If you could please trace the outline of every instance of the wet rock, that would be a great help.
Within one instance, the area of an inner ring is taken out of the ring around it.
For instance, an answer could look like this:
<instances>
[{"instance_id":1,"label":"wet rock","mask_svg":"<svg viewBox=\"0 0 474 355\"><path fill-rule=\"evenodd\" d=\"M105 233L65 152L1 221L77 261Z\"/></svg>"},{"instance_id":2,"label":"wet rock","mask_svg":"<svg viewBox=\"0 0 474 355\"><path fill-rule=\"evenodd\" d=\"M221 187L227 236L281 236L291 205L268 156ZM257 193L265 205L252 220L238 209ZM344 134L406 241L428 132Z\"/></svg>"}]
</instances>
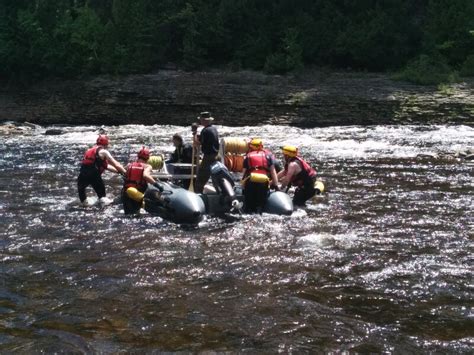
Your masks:
<instances>
[{"instance_id":1,"label":"wet rock","mask_svg":"<svg viewBox=\"0 0 474 355\"><path fill-rule=\"evenodd\" d=\"M438 159L439 157L439 155L435 153L421 153L417 155L417 158L421 158L426 159L426 158L431 159Z\"/></svg>"},{"instance_id":2,"label":"wet rock","mask_svg":"<svg viewBox=\"0 0 474 355\"><path fill-rule=\"evenodd\" d=\"M44 134L47 135L60 135L64 133L63 130L59 129L50 129L46 130Z\"/></svg>"},{"instance_id":3,"label":"wet rock","mask_svg":"<svg viewBox=\"0 0 474 355\"><path fill-rule=\"evenodd\" d=\"M32 123L26 121L26 122L21 123L23 124L23 125L32 129L40 129L41 127L40 125Z\"/></svg>"},{"instance_id":4,"label":"wet rock","mask_svg":"<svg viewBox=\"0 0 474 355\"><path fill-rule=\"evenodd\" d=\"M455 154L456 157L465 157L469 154L467 152L463 151L457 151Z\"/></svg>"},{"instance_id":5,"label":"wet rock","mask_svg":"<svg viewBox=\"0 0 474 355\"><path fill-rule=\"evenodd\" d=\"M11 123L6 123L8 124L1 125L0 128L0 134L5 135L15 134L19 134L23 133L24 130Z\"/></svg>"},{"instance_id":6,"label":"wet rock","mask_svg":"<svg viewBox=\"0 0 474 355\"><path fill-rule=\"evenodd\" d=\"M470 154L464 157L466 158L463 159L470 161L474 160L474 154Z\"/></svg>"}]
</instances>

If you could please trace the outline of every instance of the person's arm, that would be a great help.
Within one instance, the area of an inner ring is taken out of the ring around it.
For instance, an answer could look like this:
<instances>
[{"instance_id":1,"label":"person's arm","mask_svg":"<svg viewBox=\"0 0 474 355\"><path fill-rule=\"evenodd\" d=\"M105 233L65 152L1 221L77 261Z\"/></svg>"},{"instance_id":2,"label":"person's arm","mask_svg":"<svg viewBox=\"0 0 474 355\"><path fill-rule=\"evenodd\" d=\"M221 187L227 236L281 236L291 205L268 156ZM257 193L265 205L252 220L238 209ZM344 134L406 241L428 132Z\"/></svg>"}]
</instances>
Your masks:
<instances>
[{"instance_id":1,"label":"person's arm","mask_svg":"<svg viewBox=\"0 0 474 355\"><path fill-rule=\"evenodd\" d=\"M201 131L199 135L197 135L198 143L198 145L202 145L201 146L205 145L209 146L209 143L212 138L212 133L208 127L204 127Z\"/></svg>"},{"instance_id":2,"label":"person's arm","mask_svg":"<svg viewBox=\"0 0 474 355\"><path fill-rule=\"evenodd\" d=\"M279 181L286 175L286 172L283 168L278 174L277 172L277 176Z\"/></svg>"},{"instance_id":3,"label":"person's arm","mask_svg":"<svg viewBox=\"0 0 474 355\"><path fill-rule=\"evenodd\" d=\"M107 169L105 170L107 170L114 173L118 173L117 169L111 165L107 165Z\"/></svg>"},{"instance_id":4,"label":"person's arm","mask_svg":"<svg viewBox=\"0 0 474 355\"><path fill-rule=\"evenodd\" d=\"M247 177L247 175L251 175L250 174L250 172L247 174L247 172L249 169L249 159L247 155L244 157L243 164L242 177L243 179Z\"/></svg>"},{"instance_id":5,"label":"person's arm","mask_svg":"<svg viewBox=\"0 0 474 355\"><path fill-rule=\"evenodd\" d=\"M289 184L292 180L293 176L299 173L298 168L299 170L299 167L297 163L293 162L288 165L288 169L285 175L281 179L281 188L283 189L289 185Z\"/></svg>"},{"instance_id":6,"label":"person's arm","mask_svg":"<svg viewBox=\"0 0 474 355\"><path fill-rule=\"evenodd\" d=\"M196 146L200 146L201 144L201 135L195 134L193 136L193 144Z\"/></svg>"},{"instance_id":7,"label":"person's arm","mask_svg":"<svg viewBox=\"0 0 474 355\"><path fill-rule=\"evenodd\" d=\"M245 184L248 178L247 174L248 166L248 160L247 156L246 156L243 161L242 179L241 179L240 183L241 182L242 187L245 187Z\"/></svg>"},{"instance_id":8,"label":"person's arm","mask_svg":"<svg viewBox=\"0 0 474 355\"><path fill-rule=\"evenodd\" d=\"M155 184L156 182L156 181L152 176L152 167L149 165L147 165L144 170L143 175L143 179L149 183L151 184Z\"/></svg>"},{"instance_id":9,"label":"person's arm","mask_svg":"<svg viewBox=\"0 0 474 355\"><path fill-rule=\"evenodd\" d=\"M111 156L110 152L104 149L103 149L99 152L99 156L103 159L106 159L108 163L114 167L118 173L124 174L127 172L126 171L122 165L116 160Z\"/></svg>"},{"instance_id":10,"label":"person's arm","mask_svg":"<svg viewBox=\"0 0 474 355\"><path fill-rule=\"evenodd\" d=\"M278 179L274 164L270 167L270 171L271 181L270 186L277 187L278 187Z\"/></svg>"},{"instance_id":11,"label":"person's arm","mask_svg":"<svg viewBox=\"0 0 474 355\"><path fill-rule=\"evenodd\" d=\"M278 176L277 176L274 163L275 163L274 159L273 154L267 154L266 156L268 167L269 165L270 180L271 178L270 185L271 187L276 188L277 188L278 184Z\"/></svg>"}]
</instances>

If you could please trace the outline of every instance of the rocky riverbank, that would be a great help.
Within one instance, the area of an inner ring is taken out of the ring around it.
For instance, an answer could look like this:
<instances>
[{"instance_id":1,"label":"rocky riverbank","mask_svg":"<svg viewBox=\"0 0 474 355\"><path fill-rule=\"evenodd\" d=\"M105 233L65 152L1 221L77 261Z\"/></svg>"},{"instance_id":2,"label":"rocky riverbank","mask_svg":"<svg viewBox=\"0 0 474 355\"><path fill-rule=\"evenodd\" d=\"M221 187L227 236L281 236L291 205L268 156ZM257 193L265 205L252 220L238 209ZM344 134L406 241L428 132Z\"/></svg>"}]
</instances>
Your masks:
<instances>
[{"instance_id":1,"label":"rocky riverbank","mask_svg":"<svg viewBox=\"0 0 474 355\"><path fill-rule=\"evenodd\" d=\"M342 125L401 124L443 124L448 123L474 125L474 80L441 88L420 86L393 81L386 75L376 74L312 72L296 76L279 76L250 72L206 72L190 73L179 71L161 71L155 74L130 76L115 78L101 77L85 80L48 80L23 89L8 84L0 87L0 121L32 122L43 125L60 124L166 124L189 125L200 111L207 110L212 111L218 124L233 125L284 124L308 127Z\"/></svg>"}]
</instances>

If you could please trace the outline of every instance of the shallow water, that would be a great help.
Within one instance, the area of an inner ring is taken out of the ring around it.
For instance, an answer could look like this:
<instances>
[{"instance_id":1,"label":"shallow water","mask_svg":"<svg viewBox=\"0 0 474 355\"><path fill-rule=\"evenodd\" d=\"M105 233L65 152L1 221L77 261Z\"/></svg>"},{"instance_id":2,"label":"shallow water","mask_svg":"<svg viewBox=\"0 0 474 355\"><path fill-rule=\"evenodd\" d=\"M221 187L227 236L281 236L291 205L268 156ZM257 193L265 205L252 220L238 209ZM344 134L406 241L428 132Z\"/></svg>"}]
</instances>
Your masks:
<instances>
[{"instance_id":1,"label":"shallow water","mask_svg":"<svg viewBox=\"0 0 474 355\"><path fill-rule=\"evenodd\" d=\"M315 165L329 192L289 218L274 216L243 216L241 220L231 222L208 217L197 229L183 228L156 217L125 218L118 204L103 209L76 207L76 179L79 161L86 147L96 138L96 127L63 127L67 133L59 136L43 136L44 129L28 132L23 136L3 136L0 152L0 352L28 352L115 352L121 350L294 352L351 351L380 353L425 351L459 353L472 351L474 340L472 267L473 263L473 164L454 158L433 159L416 157L426 153L445 153L473 147L474 129L464 126L341 127L306 129L276 126L234 128L218 127L222 136L264 136L266 146L275 150L284 143L300 145L303 156ZM175 131L190 137L189 128L166 126L149 127L134 125L107 128L112 142L111 151L123 163L144 143L158 152L170 152L169 139ZM111 174L105 177L110 195L119 195L121 180Z\"/></svg>"}]
</instances>

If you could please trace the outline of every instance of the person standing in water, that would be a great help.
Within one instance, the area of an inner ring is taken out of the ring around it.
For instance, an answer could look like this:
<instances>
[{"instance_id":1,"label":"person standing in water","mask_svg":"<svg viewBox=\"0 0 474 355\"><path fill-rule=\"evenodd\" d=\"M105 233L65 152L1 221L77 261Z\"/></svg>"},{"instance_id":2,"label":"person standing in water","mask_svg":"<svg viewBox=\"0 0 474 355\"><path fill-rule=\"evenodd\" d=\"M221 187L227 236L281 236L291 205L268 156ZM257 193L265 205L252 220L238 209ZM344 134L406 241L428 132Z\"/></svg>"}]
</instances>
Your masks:
<instances>
[{"instance_id":1,"label":"person standing in water","mask_svg":"<svg viewBox=\"0 0 474 355\"><path fill-rule=\"evenodd\" d=\"M316 171L304 160L298 156L298 149L293 146L286 145L281 148L284 157L285 163L284 169L278 173L278 177L281 183L281 190L292 185L296 186L296 190L293 199L293 204L296 206L305 206L306 201L314 196L316 193L315 183L316 179Z\"/></svg>"},{"instance_id":2,"label":"person standing in water","mask_svg":"<svg viewBox=\"0 0 474 355\"><path fill-rule=\"evenodd\" d=\"M107 135L99 135L96 141L96 145L86 151L82 160L79 175L77 180L79 197L80 201L84 206L88 206L86 193L86 189L89 185L92 186L99 199L99 203L103 206L112 202L106 198L105 186L101 175L107 170L117 173L125 174L125 169L119 162L115 160L107 149L109 142Z\"/></svg>"},{"instance_id":3,"label":"person standing in water","mask_svg":"<svg viewBox=\"0 0 474 355\"><path fill-rule=\"evenodd\" d=\"M250 213L261 212L267 200L269 192L269 186L277 190L278 180L272 153L263 149L263 143L261 139L257 138L253 138L249 144L249 151L246 156L243 163L244 168L243 173L243 189L245 210Z\"/></svg>"},{"instance_id":4,"label":"person standing in water","mask_svg":"<svg viewBox=\"0 0 474 355\"><path fill-rule=\"evenodd\" d=\"M122 199L124 211L125 214L134 214L139 212L142 205L142 198L139 200L130 198L127 192L127 188L134 188L144 195L149 183L154 185L160 189L160 187L152 176L152 166L146 163L150 157L150 150L143 146L139 152L138 152L136 161L128 164L126 169L124 185L122 195Z\"/></svg>"},{"instance_id":5,"label":"person standing in water","mask_svg":"<svg viewBox=\"0 0 474 355\"><path fill-rule=\"evenodd\" d=\"M194 135L194 144L201 147L203 155L196 179L195 188L195 193L202 193L205 185L211 176L211 166L217 159L219 148L219 138L217 129L212 124L214 119L209 112L202 112L199 116L200 124L204 127L201 131L200 135Z\"/></svg>"}]
</instances>

